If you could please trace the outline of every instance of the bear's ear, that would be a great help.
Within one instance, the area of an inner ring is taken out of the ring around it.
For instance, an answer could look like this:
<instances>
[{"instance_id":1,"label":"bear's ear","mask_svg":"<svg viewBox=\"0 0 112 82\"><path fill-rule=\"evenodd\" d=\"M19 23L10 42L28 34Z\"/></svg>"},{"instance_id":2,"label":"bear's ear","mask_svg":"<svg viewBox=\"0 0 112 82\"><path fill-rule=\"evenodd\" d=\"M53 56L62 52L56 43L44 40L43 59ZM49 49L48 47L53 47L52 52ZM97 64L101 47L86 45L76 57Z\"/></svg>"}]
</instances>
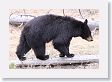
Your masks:
<instances>
[{"instance_id":1,"label":"bear's ear","mask_svg":"<svg viewBox=\"0 0 112 82\"><path fill-rule=\"evenodd\" d=\"M87 18L84 22L86 25L88 22Z\"/></svg>"}]
</instances>

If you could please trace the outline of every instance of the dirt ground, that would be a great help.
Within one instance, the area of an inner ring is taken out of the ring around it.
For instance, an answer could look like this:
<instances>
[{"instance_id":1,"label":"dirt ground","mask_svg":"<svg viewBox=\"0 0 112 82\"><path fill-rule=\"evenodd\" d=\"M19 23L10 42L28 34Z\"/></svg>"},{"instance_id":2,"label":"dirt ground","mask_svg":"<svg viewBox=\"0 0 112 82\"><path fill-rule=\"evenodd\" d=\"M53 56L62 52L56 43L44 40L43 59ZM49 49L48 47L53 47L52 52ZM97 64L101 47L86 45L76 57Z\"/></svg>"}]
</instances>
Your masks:
<instances>
[{"instance_id":1,"label":"dirt ground","mask_svg":"<svg viewBox=\"0 0 112 82\"><path fill-rule=\"evenodd\" d=\"M72 53L76 55L80 54L81 55L98 55L99 53L99 31L96 31L93 37L94 41L90 42L88 42L79 37L75 38L73 38L70 44L70 53ZM17 60L17 57L15 53L16 51L17 45L19 44L19 40L21 32L23 27L17 27L10 25L9 26L9 32L10 36L9 40L10 40L9 56L9 60ZM38 10L40 9L32 9L34 10L28 9L30 10L26 9L22 9L18 10L14 9L13 10L9 10L10 13L20 14L22 13L26 13L31 14L36 16L41 15L46 13L50 13L49 12L53 14L63 15L61 8L60 10L55 10L57 9L53 10L51 9L46 10L42 9ZM70 69L68 68L73 69L92 69L90 68L94 69L98 68L98 63L91 63L93 64L82 65L78 65L80 64L74 66L74 65L63 66L59 66L59 65L52 68L57 69L59 68ZM100 19L98 17L99 12L97 11L99 10L93 10L95 9L91 10L91 12L88 10L82 10L83 12L84 17L89 18L96 20ZM53 48L52 43L52 42L46 44L46 54L47 54L51 57L57 57L59 53L58 51ZM66 15L71 16L78 16L76 17L81 18L80 14L79 14L78 10L73 10L73 12L71 8L71 10L67 10L66 8L65 13ZM26 56L28 60L32 59L31 60L35 59L35 56L32 50L30 50L27 54ZM39 66L38 68L42 68L40 69L47 68L47 69L50 68L46 66L46 67ZM75 15L74 13L75 11ZM41 12L38 12L39 11ZM84 13L85 12L87 13Z\"/></svg>"}]
</instances>

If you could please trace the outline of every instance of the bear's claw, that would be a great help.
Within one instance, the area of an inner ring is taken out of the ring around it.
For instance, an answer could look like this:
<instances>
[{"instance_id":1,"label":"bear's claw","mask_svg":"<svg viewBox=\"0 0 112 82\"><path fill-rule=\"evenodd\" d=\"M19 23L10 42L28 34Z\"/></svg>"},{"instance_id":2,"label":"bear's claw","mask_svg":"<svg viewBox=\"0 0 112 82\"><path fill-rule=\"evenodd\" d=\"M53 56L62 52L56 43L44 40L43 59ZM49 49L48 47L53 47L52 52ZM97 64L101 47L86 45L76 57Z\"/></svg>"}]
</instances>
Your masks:
<instances>
[{"instance_id":1,"label":"bear's claw","mask_svg":"<svg viewBox=\"0 0 112 82\"><path fill-rule=\"evenodd\" d=\"M22 57L18 59L21 61L25 61L26 59L26 57Z\"/></svg>"},{"instance_id":2,"label":"bear's claw","mask_svg":"<svg viewBox=\"0 0 112 82\"><path fill-rule=\"evenodd\" d=\"M68 58L74 57L74 54L70 54L65 56L69 57Z\"/></svg>"},{"instance_id":3,"label":"bear's claw","mask_svg":"<svg viewBox=\"0 0 112 82\"><path fill-rule=\"evenodd\" d=\"M59 54L59 57L65 57L65 55L61 54Z\"/></svg>"},{"instance_id":4,"label":"bear's claw","mask_svg":"<svg viewBox=\"0 0 112 82\"><path fill-rule=\"evenodd\" d=\"M41 60L45 60L49 59L49 55L44 55L46 56L37 56L37 58Z\"/></svg>"}]
</instances>

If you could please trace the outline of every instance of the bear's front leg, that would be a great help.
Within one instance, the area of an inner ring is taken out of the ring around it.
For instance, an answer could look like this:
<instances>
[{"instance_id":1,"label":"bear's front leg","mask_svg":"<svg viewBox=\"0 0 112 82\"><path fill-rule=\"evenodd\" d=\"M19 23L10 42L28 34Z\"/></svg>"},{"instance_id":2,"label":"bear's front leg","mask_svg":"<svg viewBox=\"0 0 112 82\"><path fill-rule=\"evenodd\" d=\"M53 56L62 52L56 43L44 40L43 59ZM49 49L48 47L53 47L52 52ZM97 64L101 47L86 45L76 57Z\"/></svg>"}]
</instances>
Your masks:
<instances>
[{"instance_id":1,"label":"bear's front leg","mask_svg":"<svg viewBox=\"0 0 112 82\"><path fill-rule=\"evenodd\" d=\"M35 47L33 47L34 52L36 56L36 58L40 59L41 60L45 60L49 59L49 55L45 55L45 44L40 44L42 45L38 44L40 45L35 45Z\"/></svg>"},{"instance_id":2,"label":"bear's front leg","mask_svg":"<svg viewBox=\"0 0 112 82\"><path fill-rule=\"evenodd\" d=\"M69 57L67 58L74 57L74 54L68 54L65 56ZM69 47L70 43L69 41L66 45L68 51L69 51Z\"/></svg>"},{"instance_id":3,"label":"bear's front leg","mask_svg":"<svg viewBox=\"0 0 112 82\"><path fill-rule=\"evenodd\" d=\"M58 56L63 57L66 55L68 58L74 57L74 54L70 54L69 51L69 47L64 44L62 44L54 42L53 44L55 49L57 49L60 53L61 54Z\"/></svg>"},{"instance_id":4,"label":"bear's front leg","mask_svg":"<svg viewBox=\"0 0 112 82\"><path fill-rule=\"evenodd\" d=\"M45 55L45 51L43 47L37 47L39 48L35 48L33 49L36 56L36 58L40 59L41 60L45 60L49 59L49 55Z\"/></svg>"}]
</instances>

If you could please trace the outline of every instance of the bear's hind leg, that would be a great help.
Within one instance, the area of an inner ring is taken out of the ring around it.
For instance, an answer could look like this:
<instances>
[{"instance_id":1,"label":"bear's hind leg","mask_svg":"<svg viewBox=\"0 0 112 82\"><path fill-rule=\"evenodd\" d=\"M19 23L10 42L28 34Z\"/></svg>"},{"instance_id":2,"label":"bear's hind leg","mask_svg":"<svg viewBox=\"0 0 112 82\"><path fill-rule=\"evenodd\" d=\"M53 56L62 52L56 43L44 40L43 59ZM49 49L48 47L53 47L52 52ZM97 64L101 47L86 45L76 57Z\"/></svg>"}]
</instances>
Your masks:
<instances>
[{"instance_id":1,"label":"bear's hind leg","mask_svg":"<svg viewBox=\"0 0 112 82\"><path fill-rule=\"evenodd\" d=\"M60 53L61 54L58 56L63 57L66 55L69 59L70 58L74 56L74 54L70 54L69 51L69 47L67 45L59 43L60 42L55 42L54 40L53 44L55 49L57 49Z\"/></svg>"},{"instance_id":2,"label":"bear's hind leg","mask_svg":"<svg viewBox=\"0 0 112 82\"><path fill-rule=\"evenodd\" d=\"M24 42L20 42L20 44L18 45L16 53L19 59L19 60L23 61L26 60L26 57L23 56L31 49L28 45L26 41L22 41Z\"/></svg>"},{"instance_id":3,"label":"bear's hind leg","mask_svg":"<svg viewBox=\"0 0 112 82\"><path fill-rule=\"evenodd\" d=\"M41 60L45 60L49 59L49 55L45 55L45 43L40 43L39 45L35 45L33 48L34 52L36 56L36 58L37 58Z\"/></svg>"}]
</instances>

